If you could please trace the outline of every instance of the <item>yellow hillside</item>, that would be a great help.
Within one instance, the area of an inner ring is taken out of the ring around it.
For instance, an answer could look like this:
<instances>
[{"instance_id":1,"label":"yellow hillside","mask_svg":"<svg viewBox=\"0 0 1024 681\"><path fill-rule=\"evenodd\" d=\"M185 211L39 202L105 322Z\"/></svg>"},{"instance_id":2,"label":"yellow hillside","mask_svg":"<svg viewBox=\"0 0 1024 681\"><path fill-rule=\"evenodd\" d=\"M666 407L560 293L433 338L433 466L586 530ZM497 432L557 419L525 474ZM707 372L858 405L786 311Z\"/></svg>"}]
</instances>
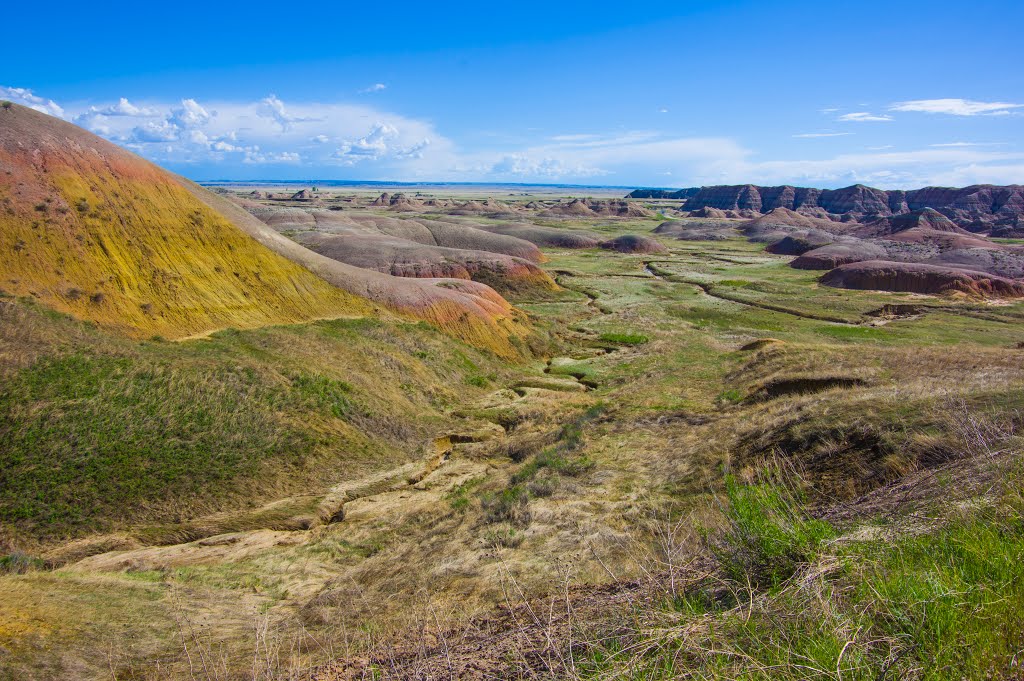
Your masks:
<instances>
[{"instance_id":1,"label":"yellow hillside","mask_svg":"<svg viewBox=\"0 0 1024 681\"><path fill-rule=\"evenodd\" d=\"M30 296L51 307L138 336L159 334L173 339L227 326L240 328L367 312L371 306L366 300L336 288L299 265L267 249L185 189L173 176L153 165L66 122L17 106L0 113L0 291L13 295Z\"/></svg>"}]
</instances>

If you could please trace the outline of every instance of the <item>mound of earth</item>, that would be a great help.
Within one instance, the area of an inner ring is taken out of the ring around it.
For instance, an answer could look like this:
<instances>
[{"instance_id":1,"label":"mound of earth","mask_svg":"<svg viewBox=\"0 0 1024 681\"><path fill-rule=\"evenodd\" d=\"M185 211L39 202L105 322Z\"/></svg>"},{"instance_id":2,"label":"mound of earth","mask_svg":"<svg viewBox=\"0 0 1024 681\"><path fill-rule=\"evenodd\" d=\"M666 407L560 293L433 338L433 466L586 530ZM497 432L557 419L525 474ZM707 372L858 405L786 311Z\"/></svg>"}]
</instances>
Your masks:
<instances>
[{"instance_id":1,"label":"mound of earth","mask_svg":"<svg viewBox=\"0 0 1024 681\"><path fill-rule=\"evenodd\" d=\"M803 232L799 232L786 236L779 240L768 245L766 251L770 253L781 255L801 255L810 251L835 243L838 238L833 234L819 230L814 229Z\"/></svg>"},{"instance_id":2,"label":"mound of earth","mask_svg":"<svg viewBox=\"0 0 1024 681\"><path fill-rule=\"evenodd\" d=\"M423 320L454 336L479 347L487 347L501 356L515 357L521 354L512 338L525 336L530 331L523 314L517 311L495 290L478 282L456 279L403 278L342 263L317 253L284 236L238 205L211 194L213 206L232 219L234 223L271 249L300 264L337 287L368 299L398 313ZM333 227L343 233L347 218L331 211L315 210L310 212L315 220L326 215L333 216ZM366 216L366 220L377 220L405 225L414 221Z\"/></svg>"},{"instance_id":3,"label":"mound of earth","mask_svg":"<svg viewBox=\"0 0 1024 681\"><path fill-rule=\"evenodd\" d=\"M306 201L313 200L317 198L311 190L303 189L291 195L290 200L297 200Z\"/></svg>"},{"instance_id":4,"label":"mound of earth","mask_svg":"<svg viewBox=\"0 0 1024 681\"><path fill-rule=\"evenodd\" d=\"M664 253L668 250L654 239L648 236L627 234L599 243L600 248L608 250L613 250L622 253L636 253L647 254Z\"/></svg>"},{"instance_id":5,"label":"mound of earth","mask_svg":"<svg viewBox=\"0 0 1024 681\"><path fill-rule=\"evenodd\" d=\"M595 213L582 199L574 199L566 203L557 203L547 208L539 214L545 216L594 217Z\"/></svg>"},{"instance_id":6,"label":"mound of earth","mask_svg":"<svg viewBox=\"0 0 1024 681\"><path fill-rule=\"evenodd\" d=\"M727 216L724 210L711 207L702 207L689 211L689 217L725 219Z\"/></svg>"},{"instance_id":7,"label":"mound of earth","mask_svg":"<svg viewBox=\"0 0 1024 681\"><path fill-rule=\"evenodd\" d=\"M967 234L966 230L961 229L945 216L930 208L927 208L904 214L878 218L857 229L854 234L862 238L889 236L898 234L913 230L920 230Z\"/></svg>"},{"instance_id":8,"label":"mound of earth","mask_svg":"<svg viewBox=\"0 0 1024 681\"><path fill-rule=\"evenodd\" d=\"M726 221L712 220L672 220L660 224L653 233L673 237L680 240L695 241L714 241L723 240L737 236L735 225Z\"/></svg>"},{"instance_id":9,"label":"mound of earth","mask_svg":"<svg viewBox=\"0 0 1024 681\"><path fill-rule=\"evenodd\" d=\"M828 219L807 215L785 208L775 208L766 214L755 218L744 226L744 230L762 231L766 228L782 228L793 227L808 230L814 229L826 232L835 232L839 228L838 224Z\"/></svg>"},{"instance_id":10,"label":"mound of earth","mask_svg":"<svg viewBox=\"0 0 1024 681\"><path fill-rule=\"evenodd\" d=\"M928 264L947 265L985 272L1008 278L1020 279L1024 278L1024 251L1013 249L994 249L990 245L984 248L962 248L946 251L926 261Z\"/></svg>"},{"instance_id":11,"label":"mound of earth","mask_svg":"<svg viewBox=\"0 0 1024 681\"><path fill-rule=\"evenodd\" d=\"M805 252L790 263L791 267L798 269L821 270L831 269L845 264L871 260L883 259L888 256L888 252L883 246L862 240L831 244Z\"/></svg>"},{"instance_id":12,"label":"mound of earth","mask_svg":"<svg viewBox=\"0 0 1024 681\"><path fill-rule=\"evenodd\" d=\"M370 312L369 302L327 283L299 265L265 247L216 207L225 199L180 178L72 124L15 104L0 111L0 250L0 288L11 295L31 296L45 305L137 337L159 334L173 339L226 327L243 328Z\"/></svg>"},{"instance_id":13,"label":"mound of earth","mask_svg":"<svg viewBox=\"0 0 1024 681\"><path fill-rule=\"evenodd\" d=\"M842 265L827 273L820 281L824 285L842 288L935 294L959 292L978 297L1024 297L1024 282L977 271L962 268L915 263L901 263L877 260Z\"/></svg>"},{"instance_id":14,"label":"mound of earth","mask_svg":"<svg viewBox=\"0 0 1024 681\"><path fill-rule=\"evenodd\" d=\"M493 225L477 225L479 229L496 234L500 234L521 239L542 247L577 249L595 248L601 239L599 235L589 232L540 226L527 223L505 223Z\"/></svg>"},{"instance_id":15,"label":"mound of earth","mask_svg":"<svg viewBox=\"0 0 1024 681\"><path fill-rule=\"evenodd\" d=\"M404 219L366 215L353 215L325 210L284 209L248 203L248 210L272 227L319 254L349 265L402 277L470 279L487 284L502 292L520 292L530 289L557 290L556 283L535 264L544 257L534 244L509 236L487 232L470 225L426 219Z\"/></svg>"},{"instance_id":16,"label":"mound of earth","mask_svg":"<svg viewBox=\"0 0 1024 681\"><path fill-rule=\"evenodd\" d=\"M477 250L452 248L425 245L401 238L378 234L342 234L307 231L295 235L296 241L316 252L343 263L402 277L469 279L486 284L503 293L520 292L531 289L557 290L557 285L545 272L532 262L517 257Z\"/></svg>"}]
</instances>

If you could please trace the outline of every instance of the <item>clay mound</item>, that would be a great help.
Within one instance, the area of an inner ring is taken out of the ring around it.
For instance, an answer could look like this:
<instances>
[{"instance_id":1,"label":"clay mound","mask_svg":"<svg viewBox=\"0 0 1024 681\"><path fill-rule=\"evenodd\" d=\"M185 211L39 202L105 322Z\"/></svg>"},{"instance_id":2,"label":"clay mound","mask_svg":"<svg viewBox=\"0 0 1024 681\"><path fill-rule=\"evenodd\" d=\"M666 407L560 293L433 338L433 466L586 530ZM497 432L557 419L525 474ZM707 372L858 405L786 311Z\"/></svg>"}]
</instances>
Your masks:
<instances>
[{"instance_id":1,"label":"clay mound","mask_svg":"<svg viewBox=\"0 0 1024 681\"><path fill-rule=\"evenodd\" d=\"M399 193L392 196L389 202L389 209L398 212L410 212L415 211L421 208L423 204L421 200L410 197L403 193Z\"/></svg>"},{"instance_id":2,"label":"clay mound","mask_svg":"<svg viewBox=\"0 0 1024 681\"><path fill-rule=\"evenodd\" d=\"M728 222L715 220L697 221L672 220L660 224L654 231L655 234L670 236L680 240L693 241L719 241L739 236L734 224Z\"/></svg>"},{"instance_id":3,"label":"clay mound","mask_svg":"<svg viewBox=\"0 0 1024 681\"><path fill-rule=\"evenodd\" d=\"M585 204L595 215L614 217L636 218L653 217L654 213L647 209L637 202L618 199L620 200L606 200L590 201Z\"/></svg>"},{"instance_id":4,"label":"clay mound","mask_svg":"<svg viewBox=\"0 0 1024 681\"><path fill-rule=\"evenodd\" d=\"M984 272L1004 277L1016 279L1024 279L1024 252L1007 249L987 248L969 248L949 250L927 260L926 264L946 265Z\"/></svg>"},{"instance_id":5,"label":"clay mound","mask_svg":"<svg viewBox=\"0 0 1024 681\"><path fill-rule=\"evenodd\" d=\"M921 230L966 234L966 230L962 229L942 214L930 208L925 208L908 213L886 217L879 217L869 222L856 230L854 234L862 238L872 237L889 236L916 229Z\"/></svg>"},{"instance_id":6,"label":"clay mound","mask_svg":"<svg viewBox=\"0 0 1024 681\"><path fill-rule=\"evenodd\" d=\"M308 231L295 236L296 241L318 253L340 262L401 277L470 279L486 284L503 293L521 292L532 289L557 290L557 285L544 271L531 262L516 257L484 251L428 246L400 238L377 234L336 234Z\"/></svg>"},{"instance_id":7,"label":"clay mound","mask_svg":"<svg viewBox=\"0 0 1024 681\"><path fill-rule=\"evenodd\" d=\"M309 200L313 200L317 198L310 190L303 189L291 195L290 200L301 200L305 201Z\"/></svg>"},{"instance_id":8,"label":"clay mound","mask_svg":"<svg viewBox=\"0 0 1024 681\"><path fill-rule=\"evenodd\" d=\"M264 247L213 205L231 204L221 197L184 180L72 124L14 104L0 111L0 196L5 208L0 214L0 289L12 295L31 296L47 306L139 338L159 334L174 339L226 327L245 328L370 312L370 303L327 283L304 268Z\"/></svg>"},{"instance_id":9,"label":"clay mound","mask_svg":"<svg viewBox=\"0 0 1024 681\"><path fill-rule=\"evenodd\" d=\"M536 245L526 240L510 235L486 231L475 225L471 226L457 223L434 220L419 219L415 221L427 229L436 245L452 248L473 249L514 256L536 263L544 263L547 259Z\"/></svg>"},{"instance_id":10,"label":"clay mound","mask_svg":"<svg viewBox=\"0 0 1024 681\"><path fill-rule=\"evenodd\" d=\"M791 262L790 266L797 269L822 270L831 269L845 264L885 258L888 254L884 247L867 241L850 241L852 242L835 243L808 251Z\"/></svg>"},{"instance_id":11,"label":"clay mound","mask_svg":"<svg viewBox=\"0 0 1024 681\"><path fill-rule=\"evenodd\" d=\"M942 231L919 227L915 227L885 237L886 241L909 244L930 245L942 251L957 249L984 248L998 249L1000 246L979 235L967 233L957 228L957 232Z\"/></svg>"},{"instance_id":12,"label":"clay mound","mask_svg":"<svg viewBox=\"0 0 1024 681\"><path fill-rule=\"evenodd\" d=\"M485 231L521 239L542 247L573 249L587 249L596 247L602 238L595 233L539 226L526 223L505 223L494 225L479 225L478 227Z\"/></svg>"},{"instance_id":13,"label":"clay mound","mask_svg":"<svg viewBox=\"0 0 1024 681\"><path fill-rule=\"evenodd\" d=\"M594 211L581 199L574 199L567 203L558 203L551 206L541 213L540 215L578 217L592 217L596 215Z\"/></svg>"},{"instance_id":14,"label":"clay mound","mask_svg":"<svg viewBox=\"0 0 1024 681\"><path fill-rule=\"evenodd\" d=\"M518 257L536 263L546 262L546 258L536 245L525 240L480 229L478 225L420 218L413 219L385 217L370 215L340 215L336 212L322 211L313 211L309 214L313 217L317 229L337 233L359 233L368 231L409 240L424 245L460 249L478 250ZM275 218L269 219L257 211L256 216L272 225Z\"/></svg>"},{"instance_id":15,"label":"clay mound","mask_svg":"<svg viewBox=\"0 0 1024 681\"><path fill-rule=\"evenodd\" d=\"M258 204L243 204L247 209L277 231L283 232L313 228L317 221L310 212L302 208L269 207Z\"/></svg>"},{"instance_id":16,"label":"clay mound","mask_svg":"<svg viewBox=\"0 0 1024 681\"><path fill-rule=\"evenodd\" d=\"M384 192L368 205L376 207L386 207L391 205L391 196L388 192Z\"/></svg>"},{"instance_id":17,"label":"clay mound","mask_svg":"<svg viewBox=\"0 0 1024 681\"><path fill-rule=\"evenodd\" d=\"M776 208L766 214L756 218L744 226L744 231L764 231L766 227L770 229L792 227L808 230L814 229L825 232L837 232L841 226L830 220L812 216L784 208Z\"/></svg>"},{"instance_id":18,"label":"clay mound","mask_svg":"<svg viewBox=\"0 0 1024 681\"><path fill-rule=\"evenodd\" d=\"M977 297L1024 297L1024 282L967 269L916 263L900 263L887 261L873 260L840 266L824 275L820 281L824 285L842 288L935 294L958 292Z\"/></svg>"},{"instance_id":19,"label":"clay mound","mask_svg":"<svg viewBox=\"0 0 1024 681\"><path fill-rule=\"evenodd\" d=\"M517 311L498 293L487 285L472 281L457 279L404 278L352 266L321 255L280 234L239 206L207 191L201 198L230 219L240 228L272 250L301 265L333 285L401 314L426 321L447 333L479 347L487 348L500 355L513 358L521 356L518 345L511 339L525 337L530 331L525 315ZM336 222L331 227L339 231L366 228L353 221L349 226ZM344 217L328 211L311 211L314 216L332 215L334 221L341 221ZM396 223L416 223L390 218L375 218ZM198 186L183 181L189 190L202 191Z\"/></svg>"},{"instance_id":20,"label":"clay mound","mask_svg":"<svg viewBox=\"0 0 1024 681\"><path fill-rule=\"evenodd\" d=\"M267 194L258 190L254 190L247 195L254 200L263 199L267 198Z\"/></svg>"},{"instance_id":21,"label":"clay mound","mask_svg":"<svg viewBox=\"0 0 1024 681\"><path fill-rule=\"evenodd\" d=\"M613 250L622 253L630 253L647 254L664 253L668 250L654 239L646 236L627 234L610 240L604 241L599 244L600 248L608 250Z\"/></svg>"},{"instance_id":22,"label":"clay mound","mask_svg":"<svg viewBox=\"0 0 1024 681\"><path fill-rule=\"evenodd\" d=\"M794 233L768 245L766 251L773 254L798 256L813 250L835 243L837 239L836 235L818 230L809 230L805 232Z\"/></svg>"},{"instance_id":23,"label":"clay mound","mask_svg":"<svg viewBox=\"0 0 1024 681\"><path fill-rule=\"evenodd\" d=\"M1010 238L1017 239L1024 238L1024 219L1017 224L1000 225L993 228L990 234L991 237L996 238Z\"/></svg>"},{"instance_id":24,"label":"clay mound","mask_svg":"<svg viewBox=\"0 0 1024 681\"><path fill-rule=\"evenodd\" d=\"M711 207L702 207L689 212L689 217L710 218L725 219L727 216L724 210Z\"/></svg>"}]
</instances>

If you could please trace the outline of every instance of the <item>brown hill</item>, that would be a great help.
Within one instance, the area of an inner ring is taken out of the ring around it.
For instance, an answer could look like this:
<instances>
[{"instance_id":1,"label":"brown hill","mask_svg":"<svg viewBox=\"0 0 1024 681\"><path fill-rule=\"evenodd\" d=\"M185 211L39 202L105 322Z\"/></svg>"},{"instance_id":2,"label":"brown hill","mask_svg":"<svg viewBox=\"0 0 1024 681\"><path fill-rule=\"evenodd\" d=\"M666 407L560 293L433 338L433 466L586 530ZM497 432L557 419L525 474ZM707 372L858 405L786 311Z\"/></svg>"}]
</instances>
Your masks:
<instances>
[{"instance_id":1,"label":"brown hill","mask_svg":"<svg viewBox=\"0 0 1024 681\"><path fill-rule=\"evenodd\" d=\"M568 229L539 226L527 223L504 223L492 225L477 225L479 229L496 234L500 234L528 241L538 246L557 248L576 249L596 248L601 238L595 233Z\"/></svg>"},{"instance_id":2,"label":"brown hill","mask_svg":"<svg viewBox=\"0 0 1024 681\"><path fill-rule=\"evenodd\" d=\"M1014 280L982 272L962 268L915 263L904 263L873 260L840 266L823 276L820 282L824 285L845 288L935 294L959 292L978 297L1024 297L1024 282Z\"/></svg>"},{"instance_id":3,"label":"brown hill","mask_svg":"<svg viewBox=\"0 0 1024 681\"><path fill-rule=\"evenodd\" d=\"M611 250L623 253L664 253L668 250L656 240L648 236L627 234L600 243L599 245L602 249Z\"/></svg>"},{"instance_id":4,"label":"brown hill","mask_svg":"<svg viewBox=\"0 0 1024 681\"><path fill-rule=\"evenodd\" d=\"M248 327L367 312L369 303L326 283L302 267L265 248L209 204L220 197L184 181L125 150L64 121L15 105L0 111L0 287L9 294L32 297L53 308L112 327L133 336L162 335L175 338L227 327Z\"/></svg>"}]
</instances>

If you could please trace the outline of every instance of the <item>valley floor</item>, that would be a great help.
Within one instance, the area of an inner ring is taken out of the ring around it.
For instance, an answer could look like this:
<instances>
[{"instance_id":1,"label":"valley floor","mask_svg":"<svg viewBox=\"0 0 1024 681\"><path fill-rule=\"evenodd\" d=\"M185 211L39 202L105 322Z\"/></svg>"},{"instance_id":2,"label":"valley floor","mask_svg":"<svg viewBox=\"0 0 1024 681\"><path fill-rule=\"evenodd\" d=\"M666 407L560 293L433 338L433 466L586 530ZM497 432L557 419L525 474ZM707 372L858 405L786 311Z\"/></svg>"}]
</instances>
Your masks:
<instances>
[{"instance_id":1,"label":"valley floor","mask_svg":"<svg viewBox=\"0 0 1024 681\"><path fill-rule=\"evenodd\" d=\"M545 268L562 290L513 301L539 329L534 360L510 362L452 340L421 324L353 319L216 334L177 343L121 340L16 299L0 299L0 446L19 452L0 479L0 548L0 679L522 678L1016 678L1022 631L1021 421L1024 404L1024 303L826 288L809 272L742 239L696 243L660 237L667 254L547 249ZM650 234L657 220L589 220L551 223L607 235ZM64 451L79 467L60 470L47 456Z\"/></svg>"}]
</instances>

